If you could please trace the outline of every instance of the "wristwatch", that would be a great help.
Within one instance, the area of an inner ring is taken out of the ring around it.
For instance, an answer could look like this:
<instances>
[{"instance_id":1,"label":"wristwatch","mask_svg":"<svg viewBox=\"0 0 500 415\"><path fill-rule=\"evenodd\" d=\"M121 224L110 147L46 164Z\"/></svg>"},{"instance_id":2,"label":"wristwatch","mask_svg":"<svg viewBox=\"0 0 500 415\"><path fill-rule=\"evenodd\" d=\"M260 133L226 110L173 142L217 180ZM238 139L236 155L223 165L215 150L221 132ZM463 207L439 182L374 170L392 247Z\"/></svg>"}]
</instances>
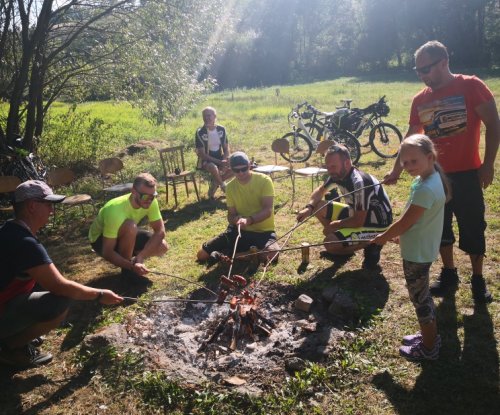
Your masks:
<instances>
[{"instance_id":1,"label":"wristwatch","mask_svg":"<svg viewBox=\"0 0 500 415\"><path fill-rule=\"evenodd\" d=\"M305 208L311 208L312 212L313 211L315 210L315 206L309 203L310 204L306 204Z\"/></svg>"}]
</instances>

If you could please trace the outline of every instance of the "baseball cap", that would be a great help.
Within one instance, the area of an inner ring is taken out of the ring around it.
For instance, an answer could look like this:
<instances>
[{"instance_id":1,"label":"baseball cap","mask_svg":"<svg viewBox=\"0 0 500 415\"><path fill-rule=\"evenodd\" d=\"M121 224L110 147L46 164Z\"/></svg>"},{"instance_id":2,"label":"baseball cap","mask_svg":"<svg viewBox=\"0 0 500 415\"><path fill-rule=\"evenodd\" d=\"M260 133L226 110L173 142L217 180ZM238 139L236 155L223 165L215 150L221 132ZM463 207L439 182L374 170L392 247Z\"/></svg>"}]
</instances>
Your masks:
<instances>
[{"instance_id":1,"label":"baseball cap","mask_svg":"<svg viewBox=\"0 0 500 415\"><path fill-rule=\"evenodd\" d=\"M42 200L55 203L60 202L64 200L66 196L54 194L52 190L45 182L38 180L29 180L24 182L17 186L14 196L15 203L21 202L32 199Z\"/></svg>"},{"instance_id":2,"label":"baseball cap","mask_svg":"<svg viewBox=\"0 0 500 415\"><path fill-rule=\"evenodd\" d=\"M230 166L233 167L241 165L247 165L251 162L250 161L248 157L245 153L241 151L238 151L233 153L230 157Z\"/></svg>"}]
</instances>

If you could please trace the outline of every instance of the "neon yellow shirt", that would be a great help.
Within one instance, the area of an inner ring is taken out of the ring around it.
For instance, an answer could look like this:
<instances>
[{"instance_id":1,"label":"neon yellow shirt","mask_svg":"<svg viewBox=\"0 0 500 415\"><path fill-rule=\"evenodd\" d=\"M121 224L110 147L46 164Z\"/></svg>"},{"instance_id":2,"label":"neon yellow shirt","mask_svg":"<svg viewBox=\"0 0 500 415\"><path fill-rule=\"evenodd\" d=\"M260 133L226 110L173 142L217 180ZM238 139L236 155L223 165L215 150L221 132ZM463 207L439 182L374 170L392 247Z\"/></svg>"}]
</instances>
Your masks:
<instances>
[{"instance_id":1,"label":"neon yellow shirt","mask_svg":"<svg viewBox=\"0 0 500 415\"><path fill-rule=\"evenodd\" d=\"M100 236L112 239L116 239L118 235L119 229L125 220L133 220L137 225L144 217L148 217L149 222L153 222L162 219L157 199L155 198L148 209L140 208L134 209L130 202L130 193L125 195L120 196L109 201L101 208L96 218L93 222L89 230L88 236L91 243L95 242Z\"/></svg>"},{"instance_id":2,"label":"neon yellow shirt","mask_svg":"<svg viewBox=\"0 0 500 415\"><path fill-rule=\"evenodd\" d=\"M235 178L228 183L226 191L227 203L227 207L235 207L239 215L246 217L253 215L262 210L262 198L267 196L274 197L274 187L271 179L264 174L253 172L248 183L242 184ZM245 230L257 232L275 231L274 216L274 209L272 209L270 217L261 222L247 226Z\"/></svg>"}]
</instances>

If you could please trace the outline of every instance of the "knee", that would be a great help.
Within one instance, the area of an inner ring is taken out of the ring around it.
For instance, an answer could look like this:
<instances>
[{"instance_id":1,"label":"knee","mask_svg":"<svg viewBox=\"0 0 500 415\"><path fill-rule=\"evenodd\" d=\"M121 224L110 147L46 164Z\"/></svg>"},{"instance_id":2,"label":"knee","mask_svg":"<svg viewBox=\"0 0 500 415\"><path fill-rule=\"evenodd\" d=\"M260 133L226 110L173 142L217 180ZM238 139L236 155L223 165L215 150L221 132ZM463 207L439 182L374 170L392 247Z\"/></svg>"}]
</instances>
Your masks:
<instances>
[{"instance_id":1,"label":"knee","mask_svg":"<svg viewBox=\"0 0 500 415\"><path fill-rule=\"evenodd\" d=\"M202 262L208 260L209 256L209 255L202 247L197 253L197 260Z\"/></svg>"},{"instance_id":2,"label":"knee","mask_svg":"<svg viewBox=\"0 0 500 415\"><path fill-rule=\"evenodd\" d=\"M163 239L159 247L159 254L157 255L161 256L165 255L169 249L169 247L168 243L164 240Z\"/></svg>"},{"instance_id":3,"label":"knee","mask_svg":"<svg viewBox=\"0 0 500 415\"><path fill-rule=\"evenodd\" d=\"M130 220L125 220L120 227L118 234L119 237L130 236L135 236L137 233L138 228L136 223L134 221Z\"/></svg>"}]
</instances>

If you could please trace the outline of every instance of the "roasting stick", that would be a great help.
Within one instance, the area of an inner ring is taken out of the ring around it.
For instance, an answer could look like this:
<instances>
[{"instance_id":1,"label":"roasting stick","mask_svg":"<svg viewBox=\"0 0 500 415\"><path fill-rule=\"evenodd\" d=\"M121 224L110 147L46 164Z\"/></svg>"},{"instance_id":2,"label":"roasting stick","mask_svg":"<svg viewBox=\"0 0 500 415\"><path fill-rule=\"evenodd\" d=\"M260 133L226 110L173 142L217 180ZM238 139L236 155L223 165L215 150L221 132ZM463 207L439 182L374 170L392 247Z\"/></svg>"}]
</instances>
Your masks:
<instances>
[{"instance_id":1,"label":"roasting stick","mask_svg":"<svg viewBox=\"0 0 500 415\"><path fill-rule=\"evenodd\" d=\"M241 238L241 225L238 225L238 235L235 241L234 246L233 253L231 259L230 267L228 273L227 278L230 278L231 276L232 269L236 252L238 243L240 238Z\"/></svg>"},{"instance_id":2,"label":"roasting stick","mask_svg":"<svg viewBox=\"0 0 500 415\"><path fill-rule=\"evenodd\" d=\"M172 298L163 298L159 299L154 299L148 300L146 301L153 302L176 302L197 303L213 304L217 304L219 303L215 300L198 300L192 299ZM125 300L132 301L138 301L141 299L137 297L121 297ZM230 302L228 301L224 301L224 303L228 304Z\"/></svg>"},{"instance_id":3,"label":"roasting stick","mask_svg":"<svg viewBox=\"0 0 500 415\"><path fill-rule=\"evenodd\" d=\"M282 252L295 250L299 250L303 249L303 246L293 246L287 248L281 247L283 248L272 250L266 249L265 252L278 252L278 253ZM340 240L338 241L329 241L316 243L307 245L310 247L315 247L333 244L343 244L347 241ZM254 253L248 253L239 255L238 258L243 258L255 255L258 255L261 251ZM349 244L354 243L366 243L370 241L366 240L354 240L352 241L348 241Z\"/></svg>"},{"instance_id":4,"label":"roasting stick","mask_svg":"<svg viewBox=\"0 0 500 415\"><path fill-rule=\"evenodd\" d=\"M162 272L151 270L150 269L149 273L156 275L172 277L173 278L181 280L197 286L208 291L216 296L219 295L202 284L174 275Z\"/></svg>"},{"instance_id":5,"label":"roasting stick","mask_svg":"<svg viewBox=\"0 0 500 415\"><path fill-rule=\"evenodd\" d=\"M327 203L320 207L315 210L301 222L297 222L292 228L275 241L277 242L282 239L290 233L294 232L296 229L305 223L314 216L320 211L334 202L339 200L344 197L366 189L375 187L384 184L386 180L379 182L380 183L365 186L347 193L341 195L328 201Z\"/></svg>"},{"instance_id":6,"label":"roasting stick","mask_svg":"<svg viewBox=\"0 0 500 415\"><path fill-rule=\"evenodd\" d=\"M270 250L266 252L275 252L275 253L272 257L265 265L261 276L257 281L255 285L254 290L257 289L260 284L263 280L266 273L268 267L277 256L280 252L282 252L284 248L288 242L293 232L290 232L287 237L281 248L276 250Z\"/></svg>"}]
</instances>

